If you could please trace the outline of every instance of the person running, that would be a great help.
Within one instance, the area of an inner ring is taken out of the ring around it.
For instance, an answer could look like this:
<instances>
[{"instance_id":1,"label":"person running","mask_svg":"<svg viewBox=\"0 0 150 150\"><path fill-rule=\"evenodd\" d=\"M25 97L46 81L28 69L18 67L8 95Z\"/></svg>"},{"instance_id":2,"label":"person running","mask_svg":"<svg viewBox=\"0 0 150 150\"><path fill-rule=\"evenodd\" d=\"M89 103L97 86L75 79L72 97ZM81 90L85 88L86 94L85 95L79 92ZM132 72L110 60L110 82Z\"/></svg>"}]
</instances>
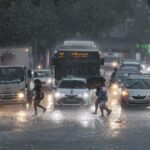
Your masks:
<instances>
[{"instance_id":1,"label":"person running","mask_svg":"<svg viewBox=\"0 0 150 150\"><path fill-rule=\"evenodd\" d=\"M96 94L95 92L96 96L97 96L100 89L100 81L105 83L106 81L107 80L103 77L99 77L101 78L96 82L95 86L96 84ZM95 102L95 112L94 110L93 114L97 114L98 106L100 102L98 97Z\"/></svg>"},{"instance_id":2,"label":"person running","mask_svg":"<svg viewBox=\"0 0 150 150\"><path fill-rule=\"evenodd\" d=\"M106 102L108 101L107 92L105 84L105 81L101 81L99 84L99 89L96 94L98 98L99 102L99 105L101 113L101 117L104 117L104 110L108 111L107 112L107 115L110 115L112 111L112 110L107 107Z\"/></svg>"},{"instance_id":3,"label":"person running","mask_svg":"<svg viewBox=\"0 0 150 150\"><path fill-rule=\"evenodd\" d=\"M39 79L35 79L37 80L34 80L34 85L35 85L33 89L33 96L35 96L34 99L34 112L35 110L34 115L37 116L37 107L39 107L43 109L43 113L47 112L46 111L46 108L41 105L40 104L41 101L44 97L44 93L43 95L41 81Z\"/></svg>"}]
</instances>

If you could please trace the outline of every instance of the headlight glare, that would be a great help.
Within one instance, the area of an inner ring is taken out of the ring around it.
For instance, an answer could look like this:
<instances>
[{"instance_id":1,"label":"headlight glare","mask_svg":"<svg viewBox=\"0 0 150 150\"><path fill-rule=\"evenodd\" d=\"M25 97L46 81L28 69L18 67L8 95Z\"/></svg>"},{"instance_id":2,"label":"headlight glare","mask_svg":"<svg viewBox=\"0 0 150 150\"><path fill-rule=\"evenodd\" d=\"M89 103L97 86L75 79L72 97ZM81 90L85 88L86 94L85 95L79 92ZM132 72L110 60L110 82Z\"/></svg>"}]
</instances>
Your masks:
<instances>
[{"instance_id":1,"label":"headlight glare","mask_svg":"<svg viewBox=\"0 0 150 150\"><path fill-rule=\"evenodd\" d=\"M58 92L56 92L55 95L54 95L56 99L64 96L65 94Z\"/></svg>"},{"instance_id":2,"label":"headlight glare","mask_svg":"<svg viewBox=\"0 0 150 150\"><path fill-rule=\"evenodd\" d=\"M113 62L112 65L112 67L117 67L118 66L117 62Z\"/></svg>"},{"instance_id":3,"label":"headlight glare","mask_svg":"<svg viewBox=\"0 0 150 150\"><path fill-rule=\"evenodd\" d=\"M52 82L52 79L48 79L47 84L48 82L48 84Z\"/></svg>"},{"instance_id":4,"label":"headlight glare","mask_svg":"<svg viewBox=\"0 0 150 150\"><path fill-rule=\"evenodd\" d=\"M112 83L112 88L114 89L118 89L118 85L114 83L113 85Z\"/></svg>"},{"instance_id":5,"label":"headlight glare","mask_svg":"<svg viewBox=\"0 0 150 150\"><path fill-rule=\"evenodd\" d=\"M89 96L89 94L88 93L84 93L83 96L84 98L88 98Z\"/></svg>"},{"instance_id":6,"label":"headlight glare","mask_svg":"<svg viewBox=\"0 0 150 150\"><path fill-rule=\"evenodd\" d=\"M122 90L122 96L128 96L130 94L128 92L124 90L123 92Z\"/></svg>"},{"instance_id":7,"label":"headlight glare","mask_svg":"<svg viewBox=\"0 0 150 150\"><path fill-rule=\"evenodd\" d=\"M18 94L18 98L21 99L25 97L24 93L23 92L19 92Z\"/></svg>"}]
</instances>

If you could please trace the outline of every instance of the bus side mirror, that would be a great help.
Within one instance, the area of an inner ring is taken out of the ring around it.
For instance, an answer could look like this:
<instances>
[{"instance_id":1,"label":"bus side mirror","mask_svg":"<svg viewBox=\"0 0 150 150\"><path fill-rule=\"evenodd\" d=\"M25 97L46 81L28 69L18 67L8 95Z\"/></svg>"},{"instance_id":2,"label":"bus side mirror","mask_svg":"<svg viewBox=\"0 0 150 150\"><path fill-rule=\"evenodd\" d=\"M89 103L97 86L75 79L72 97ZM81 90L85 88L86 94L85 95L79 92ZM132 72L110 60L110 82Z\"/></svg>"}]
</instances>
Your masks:
<instances>
[{"instance_id":1,"label":"bus side mirror","mask_svg":"<svg viewBox=\"0 0 150 150\"><path fill-rule=\"evenodd\" d=\"M28 77L31 78L32 78L32 71L30 70L28 70Z\"/></svg>"},{"instance_id":2,"label":"bus side mirror","mask_svg":"<svg viewBox=\"0 0 150 150\"><path fill-rule=\"evenodd\" d=\"M100 58L100 65L104 65L104 58Z\"/></svg>"}]
</instances>

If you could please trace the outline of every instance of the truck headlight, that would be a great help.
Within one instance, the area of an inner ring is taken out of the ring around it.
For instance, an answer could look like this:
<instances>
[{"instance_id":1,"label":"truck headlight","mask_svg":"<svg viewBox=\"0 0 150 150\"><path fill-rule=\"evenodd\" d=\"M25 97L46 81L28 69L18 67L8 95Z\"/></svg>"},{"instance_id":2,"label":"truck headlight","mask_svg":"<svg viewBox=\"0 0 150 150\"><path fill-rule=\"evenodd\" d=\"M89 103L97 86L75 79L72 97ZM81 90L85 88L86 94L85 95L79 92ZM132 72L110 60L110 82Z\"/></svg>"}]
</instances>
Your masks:
<instances>
[{"instance_id":1,"label":"truck headlight","mask_svg":"<svg viewBox=\"0 0 150 150\"><path fill-rule=\"evenodd\" d=\"M18 94L18 98L21 99L25 97L24 93L23 92L19 92Z\"/></svg>"}]
</instances>

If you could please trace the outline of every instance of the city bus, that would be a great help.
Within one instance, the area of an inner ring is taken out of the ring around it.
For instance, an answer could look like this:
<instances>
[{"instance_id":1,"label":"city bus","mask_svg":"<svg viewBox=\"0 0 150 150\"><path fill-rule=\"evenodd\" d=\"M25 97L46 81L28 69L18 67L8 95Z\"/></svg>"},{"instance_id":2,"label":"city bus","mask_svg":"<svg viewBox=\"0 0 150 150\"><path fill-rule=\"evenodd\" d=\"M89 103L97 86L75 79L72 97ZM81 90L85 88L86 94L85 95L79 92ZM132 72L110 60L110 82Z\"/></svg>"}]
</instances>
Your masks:
<instances>
[{"instance_id":1,"label":"city bus","mask_svg":"<svg viewBox=\"0 0 150 150\"><path fill-rule=\"evenodd\" d=\"M100 52L96 47L95 43L92 41L64 41L63 46L56 51L55 50L54 56L52 59L52 63L54 66L54 74L55 80L59 80L70 75L77 77L81 77L86 79L90 78L94 76L100 76L100 66L104 64L103 61L100 56Z\"/></svg>"}]
</instances>

